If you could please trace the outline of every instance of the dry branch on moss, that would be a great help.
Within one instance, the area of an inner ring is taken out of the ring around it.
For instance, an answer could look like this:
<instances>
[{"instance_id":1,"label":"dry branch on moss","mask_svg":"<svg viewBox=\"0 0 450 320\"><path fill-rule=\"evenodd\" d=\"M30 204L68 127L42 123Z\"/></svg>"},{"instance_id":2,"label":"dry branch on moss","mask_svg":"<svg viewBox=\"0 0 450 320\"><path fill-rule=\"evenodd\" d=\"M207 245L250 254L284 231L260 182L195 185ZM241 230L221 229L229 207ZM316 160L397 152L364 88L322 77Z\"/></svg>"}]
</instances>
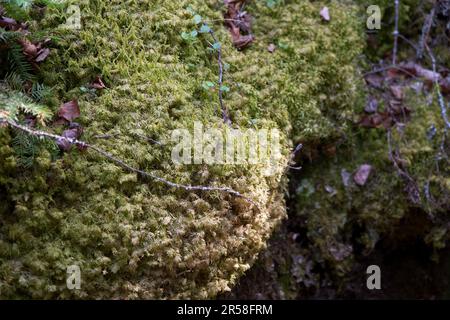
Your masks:
<instances>
[{"instance_id":1,"label":"dry branch on moss","mask_svg":"<svg viewBox=\"0 0 450 320\"><path fill-rule=\"evenodd\" d=\"M231 188L227 187L200 186L179 184L168 180L145 171L135 168L129 165L122 160L114 156L108 152L94 145L79 140L58 135L39 130L35 130L19 124L14 121L2 118L0 118L0 124L6 124L14 128L32 136L39 137L52 140L56 142L64 142L82 149L90 149L101 155L126 170L137 174L141 176L164 184L172 188L183 189L187 191L216 191L226 193L243 199L250 203L259 209L258 204L253 200L245 196L239 192Z\"/></svg>"},{"instance_id":2,"label":"dry branch on moss","mask_svg":"<svg viewBox=\"0 0 450 320\"><path fill-rule=\"evenodd\" d=\"M219 45L217 49L218 55L219 76L218 83L218 93L219 101L222 113L222 118L224 122L224 123L229 124L231 122L225 105L223 99L223 78L224 68L222 58L222 49ZM213 39L214 43L219 43L218 40L215 35L214 31L210 28L209 29L209 33Z\"/></svg>"}]
</instances>

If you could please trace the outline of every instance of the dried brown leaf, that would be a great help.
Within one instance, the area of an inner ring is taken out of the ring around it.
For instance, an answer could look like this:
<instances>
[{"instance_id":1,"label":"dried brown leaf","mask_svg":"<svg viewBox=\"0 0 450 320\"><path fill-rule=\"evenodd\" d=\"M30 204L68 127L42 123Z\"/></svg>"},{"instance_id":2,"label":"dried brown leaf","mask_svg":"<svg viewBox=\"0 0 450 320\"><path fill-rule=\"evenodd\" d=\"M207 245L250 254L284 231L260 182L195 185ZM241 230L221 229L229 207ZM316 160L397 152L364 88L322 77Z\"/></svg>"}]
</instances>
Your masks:
<instances>
[{"instance_id":1,"label":"dried brown leaf","mask_svg":"<svg viewBox=\"0 0 450 320\"><path fill-rule=\"evenodd\" d=\"M46 48L40 50L35 59L35 62L38 63L42 62L48 57L50 53L50 49Z\"/></svg>"},{"instance_id":2,"label":"dried brown leaf","mask_svg":"<svg viewBox=\"0 0 450 320\"><path fill-rule=\"evenodd\" d=\"M377 112L378 108L378 102L376 98L372 97L370 97L365 107L364 111L367 113L373 113Z\"/></svg>"},{"instance_id":3,"label":"dried brown leaf","mask_svg":"<svg viewBox=\"0 0 450 320\"><path fill-rule=\"evenodd\" d=\"M80 111L77 100L73 100L61 105L61 106L58 112L58 116L68 121L68 122L72 122L72 121L80 116Z\"/></svg>"},{"instance_id":4,"label":"dried brown leaf","mask_svg":"<svg viewBox=\"0 0 450 320\"><path fill-rule=\"evenodd\" d=\"M375 88L381 88L384 80L383 77L380 76L376 74L370 74L365 77L367 84Z\"/></svg>"},{"instance_id":5,"label":"dried brown leaf","mask_svg":"<svg viewBox=\"0 0 450 320\"><path fill-rule=\"evenodd\" d=\"M391 87L390 85L390 90L395 99L399 100L403 100L404 96L403 87L398 85L392 85Z\"/></svg>"},{"instance_id":6,"label":"dried brown leaf","mask_svg":"<svg viewBox=\"0 0 450 320\"><path fill-rule=\"evenodd\" d=\"M103 89L107 88L106 87L101 78L99 77L101 76L97 76L94 81L90 84L90 87L100 90Z\"/></svg>"}]
</instances>

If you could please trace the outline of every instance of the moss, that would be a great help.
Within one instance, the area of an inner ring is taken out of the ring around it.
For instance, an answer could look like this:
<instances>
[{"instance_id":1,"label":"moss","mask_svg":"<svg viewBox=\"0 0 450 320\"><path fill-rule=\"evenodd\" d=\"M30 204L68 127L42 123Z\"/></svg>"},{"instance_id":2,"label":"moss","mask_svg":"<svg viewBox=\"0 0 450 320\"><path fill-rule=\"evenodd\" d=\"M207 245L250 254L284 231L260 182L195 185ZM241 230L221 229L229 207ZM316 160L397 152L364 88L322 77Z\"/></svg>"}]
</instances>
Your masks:
<instances>
[{"instance_id":1,"label":"moss","mask_svg":"<svg viewBox=\"0 0 450 320\"><path fill-rule=\"evenodd\" d=\"M394 41L393 34L395 22L395 5L394 1L384 0L354 0L360 10L360 16L366 21L369 16L366 9L370 6L375 5L379 7L381 15L381 28L369 31L368 45L365 51L366 56L373 62L377 63L381 57L386 57L391 55ZM412 40L420 35L424 22L424 13L429 13L433 5L432 1L424 0L404 0L399 3L399 9L398 22L399 32L408 39ZM402 50L399 50L398 55L399 60L406 59L412 55L408 53L409 45L400 39L399 46Z\"/></svg>"},{"instance_id":2,"label":"moss","mask_svg":"<svg viewBox=\"0 0 450 320\"><path fill-rule=\"evenodd\" d=\"M258 167L248 165L232 166L211 165L174 166L170 159L170 144L160 148L137 139L135 135L145 135L168 142L171 129L192 128L194 120L217 128L221 126L216 95L202 89L202 82L217 79L217 59L207 49L207 42L202 37L191 43L182 40L180 33L194 29L192 17L185 8L190 5L207 20L222 19L222 7L218 1L107 1L81 1L82 29L74 32L55 27L64 20L65 12L57 8L49 8L45 18L36 28L49 31L56 44L51 55L42 67L42 77L46 85L54 87L62 102L76 97L80 103L85 140L93 141L96 134L113 134L116 138L109 140L95 140L96 144L132 165L180 183L230 186L259 202L262 211L256 210L243 200L214 192L194 193L171 189L152 181L144 181L96 155L75 150L50 163L48 154L42 152L31 171L23 171L15 162L8 131L1 128L0 169L0 297L9 298L207 298L229 289L252 263L274 228L285 215L283 192L285 182L282 176L290 145L290 138L307 142L331 138L346 126L357 98L353 60L362 48L359 21L351 7L333 2L329 4L333 18L330 23L322 22L319 14L321 2L290 1L271 9L260 3L250 5L248 9L255 18L256 43L243 53L232 48L229 32L219 23L213 25L222 44L225 62L231 65L225 80L231 91L225 98L235 128L281 128L283 155L275 175L266 178ZM66 267L79 264L82 274L81 290L70 291L66 287ZM98 74L109 87L102 92L82 92ZM274 54L268 53L267 46L272 42L279 45Z\"/></svg>"},{"instance_id":3,"label":"moss","mask_svg":"<svg viewBox=\"0 0 450 320\"><path fill-rule=\"evenodd\" d=\"M350 275L350 271L354 270L355 260L371 253L381 239L389 239L389 246L393 246L408 234L412 234L411 240L424 242L436 250L444 248L448 237L448 202L450 190L446 180L448 173L448 159L444 151L448 146L448 142L443 143L444 126L437 101L427 103L426 95L405 87L405 104L412 112L410 119L392 130L391 148L398 151L397 160L409 177L400 176L389 157L389 146L386 129L364 129L356 127L347 132L347 139L345 143L338 146L336 156L331 158L324 155L310 164L306 164L301 178L302 184L297 188L295 217L301 221L300 226L306 230L305 243L314 255L311 259L316 265L329 271L328 276L334 277L335 285ZM361 164L369 164L373 166L373 170L366 185L358 186L353 180L353 175ZM414 226L404 222L423 215L426 221ZM430 135L431 129L435 130L435 135ZM406 223L407 227L399 228Z\"/></svg>"}]
</instances>

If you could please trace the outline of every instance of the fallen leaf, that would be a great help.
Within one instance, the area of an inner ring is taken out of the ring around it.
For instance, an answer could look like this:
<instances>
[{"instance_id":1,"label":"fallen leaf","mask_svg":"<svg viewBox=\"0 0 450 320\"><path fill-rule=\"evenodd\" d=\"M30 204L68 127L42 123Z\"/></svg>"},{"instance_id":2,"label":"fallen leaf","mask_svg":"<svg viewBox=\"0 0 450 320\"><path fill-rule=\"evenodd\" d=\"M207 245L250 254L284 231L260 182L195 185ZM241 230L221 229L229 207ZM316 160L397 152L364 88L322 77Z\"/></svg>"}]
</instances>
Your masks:
<instances>
[{"instance_id":1,"label":"fallen leaf","mask_svg":"<svg viewBox=\"0 0 450 320\"><path fill-rule=\"evenodd\" d=\"M368 113L373 113L377 112L378 108L378 102L376 98L372 97L370 97L364 109L365 112Z\"/></svg>"},{"instance_id":2,"label":"fallen leaf","mask_svg":"<svg viewBox=\"0 0 450 320\"><path fill-rule=\"evenodd\" d=\"M72 122L72 121L80 116L80 111L77 100L73 100L61 105L61 106L58 112L58 116L68 121L68 122Z\"/></svg>"},{"instance_id":3,"label":"fallen leaf","mask_svg":"<svg viewBox=\"0 0 450 320\"><path fill-rule=\"evenodd\" d=\"M42 62L48 57L50 53L50 49L46 48L44 48L39 51L35 59L35 62L38 63Z\"/></svg>"},{"instance_id":4,"label":"fallen leaf","mask_svg":"<svg viewBox=\"0 0 450 320\"><path fill-rule=\"evenodd\" d=\"M50 41L50 39L47 39L41 42L33 43L31 42L27 39L21 39L17 41L21 46L23 50L23 52L27 59L30 63L36 66L35 64L42 62L48 57L50 53L50 49L46 48L44 48L44 45L48 44Z\"/></svg>"},{"instance_id":5,"label":"fallen leaf","mask_svg":"<svg viewBox=\"0 0 450 320\"><path fill-rule=\"evenodd\" d=\"M251 32L252 17L245 11L242 10L245 2L245 0L225 0L224 2L227 7L227 10L224 15L225 24L228 26L233 42L233 45L239 50L243 49L248 46L254 41L254 37Z\"/></svg>"},{"instance_id":6,"label":"fallen leaf","mask_svg":"<svg viewBox=\"0 0 450 320\"><path fill-rule=\"evenodd\" d=\"M236 48L240 50L245 48L251 44L254 40L254 36L252 35L239 35L237 38L233 39L233 44Z\"/></svg>"},{"instance_id":7,"label":"fallen leaf","mask_svg":"<svg viewBox=\"0 0 450 320\"><path fill-rule=\"evenodd\" d=\"M70 151L72 147L72 143L65 139L59 139L56 141L58 146L61 150L66 152ZM76 129L68 129L63 132L61 136L65 138L72 139L77 139L78 135L78 130Z\"/></svg>"},{"instance_id":8,"label":"fallen leaf","mask_svg":"<svg viewBox=\"0 0 450 320\"><path fill-rule=\"evenodd\" d=\"M27 33L26 30L28 28L27 24L17 22L15 19L4 16L3 17L4 12L0 12L0 27L8 31L20 31L25 34Z\"/></svg>"},{"instance_id":9,"label":"fallen leaf","mask_svg":"<svg viewBox=\"0 0 450 320\"><path fill-rule=\"evenodd\" d=\"M83 134L83 129L79 124L75 123L71 123L70 127L62 133L62 137L75 140L80 138L79 137ZM67 152L71 150L73 144L68 141L65 139L58 139L57 142L58 147L63 151ZM81 146L77 146L79 150L85 150Z\"/></svg>"},{"instance_id":10,"label":"fallen leaf","mask_svg":"<svg viewBox=\"0 0 450 320\"><path fill-rule=\"evenodd\" d=\"M404 96L403 87L401 86L396 85L392 85L391 87L390 85L390 90L392 94L395 98L395 99L399 100L403 100Z\"/></svg>"},{"instance_id":11,"label":"fallen leaf","mask_svg":"<svg viewBox=\"0 0 450 320\"><path fill-rule=\"evenodd\" d=\"M106 87L105 85L100 77L101 76L97 76L94 81L90 84L91 87L99 90L107 88Z\"/></svg>"},{"instance_id":12,"label":"fallen leaf","mask_svg":"<svg viewBox=\"0 0 450 320\"><path fill-rule=\"evenodd\" d=\"M328 7L323 7L320 12L321 17L326 21L330 21L330 16Z\"/></svg>"},{"instance_id":13,"label":"fallen leaf","mask_svg":"<svg viewBox=\"0 0 450 320\"><path fill-rule=\"evenodd\" d=\"M383 122L385 118L383 114L378 113L374 115L373 115L371 119L373 126L378 127L382 122L383 124Z\"/></svg>"},{"instance_id":14,"label":"fallen leaf","mask_svg":"<svg viewBox=\"0 0 450 320\"><path fill-rule=\"evenodd\" d=\"M377 113L369 115L364 115L358 123L360 126L370 128L376 128L381 126L382 124L385 129L392 127L393 121L391 116L386 112L380 112L382 113Z\"/></svg>"},{"instance_id":15,"label":"fallen leaf","mask_svg":"<svg viewBox=\"0 0 450 320\"><path fill-rule=\"evenodd\" d=\"M370 74L365 77L367 84L375 88L381 88L384 80L383 77L380 76L375 74Z\"/></svg>"},{"instance_id":16,"label":"fallen leaf","mask_svg":"<svg viewBox=\"0 0 450 320\"><path fill-rule=\"evenodd\" d=\"M368 179L373 168L372 166L367 164L364 164L360 166L354 176L353 179L356 184L360 186L364 186L366 183Z\"/></svg>"},{"instance_id":17,"label":"fallen leaf","mask_svg":"<svg viewBox=\"0 0 450 320\"><path fill-rule=\"evenodd\" d=\"M346 187L348 187L350 183L351 173L346 170L347 169L342 169L341 172L341 176L343 184Z\"/></svg>"},{"instance_id":18,"label":"fallen leaf","mask_svg":"<svg viewBox=\"0 0 450 320\"><path fill-rule=\"evenodd\" d=\"M19 40L18 41L21 46L22 46L23 52L28 58L33 59L37 55L38 51L38 49L36 45L31 42L27 39L21 39Z\"/></svg>"}]
</instances>

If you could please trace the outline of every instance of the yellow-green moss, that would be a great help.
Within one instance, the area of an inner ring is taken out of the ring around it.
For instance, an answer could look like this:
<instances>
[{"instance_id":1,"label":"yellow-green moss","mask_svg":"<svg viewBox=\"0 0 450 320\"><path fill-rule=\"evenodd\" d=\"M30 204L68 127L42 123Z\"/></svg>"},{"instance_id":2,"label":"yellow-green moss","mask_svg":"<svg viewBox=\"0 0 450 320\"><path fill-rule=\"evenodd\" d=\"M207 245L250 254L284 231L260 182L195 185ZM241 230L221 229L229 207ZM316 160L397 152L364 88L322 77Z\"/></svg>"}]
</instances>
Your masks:
<instances>
[{"instance_id":1,"label":"yellow-green moss","mask_svg":"<svg viewBox=\"0 0 450 320\"><path fill-rule=\"evenodd\" d=\"M211 24L222 44L224 60L231 66L224 79L232 91L224 96L235 127L281 128L284 156L274 177L264 177L258 168L249 166L197 166L175 167L170 160L170 146L158 147L136 138L136 133L167 142L171 129L191 128L194 121L202 121L205 125L220 126L217 96L202 89L202 81L215 81L218 72L216 55L208 52L204 36L192 43L183 41L180 34L195 27L187 8L189 4L207 20L222 19L222 2L193 0L113 1L89 0L81 3L82 29L77 31L55 29L55 25L64 21L64 14L56 9L50 10L38 28L51 29L58 47L41 68L45 83L54 87L64 101L73 98L79 99L82 117L78 120L84 127L84 139L95 143L132 165L180 183L229 186L256 200L263 210L257 211L243 200L214 192L192 193L171 189L155 182L142 180L100 157L74 150L53 163L43 151L32 170L26 172L16 164L7 129L1 129L0 168L0 296L4 298L208 298L228 289L251 264L276 225L285 215L282 172L290 148L289 137L306 142L330 138L345 127L357 97L353 60L361 49L360 27L353 8L333 2L328 4L332 17L329 23L323 22L319 14L321 2L289 1L270 10L263 2L247 6L253 16L256 41L250 49L240 53L232 47L229 33L220 22ZM66 267L79 264L82 274L81 290L71 291L66 288ZM99 74L109 88L96 95L83 93L79 88L86 85ZM115 134L114 140L93 140L96 134ZM271 42L278 45L273 55L266 48Z\"/></svg>"},{"instance_id":2,"label":"yellow-green moss","mask_svg":"<svg viewBox=\"0 0 450 320\"><path fill-rule=\"evenodd\" d=\"M448 182L449 169L447 156L448 142L443 143L444 125L436 98L433 103L427 103L426 95L404 87L406 98L404 103L412 112L409 120L391 129L391 149L393 153L398 151L397 160L408 177L400 175L389 156L388 132L383 128L371 129L355 128L347 132L347 141L338 147L336 156L331 159L324 156L320 159L304 166L301 183L297 190L296 216L300 218L308 240L308 250L313 256L313 261L330 271L329 276L347 277L354 266L355 258L369 254L380 240L388 238L394 243L403 237L402 233L412 233L415 241L425 242L435 249L443 248L448 238L448 208L450 196L450 190ZM370 164L373 168L366 185L358 186L353 179L355 173L362 164ZM394 234L401 222L417 216L425 216L428 223L414 226L408 225L409 231L400 229L398 233ZM352 250L341 256L335 252L345 253L346 248ZM348 186L344 182L346 174L348 178ZM433 127L436 134L430 134Z\"/></svg>"}]
</instances>

